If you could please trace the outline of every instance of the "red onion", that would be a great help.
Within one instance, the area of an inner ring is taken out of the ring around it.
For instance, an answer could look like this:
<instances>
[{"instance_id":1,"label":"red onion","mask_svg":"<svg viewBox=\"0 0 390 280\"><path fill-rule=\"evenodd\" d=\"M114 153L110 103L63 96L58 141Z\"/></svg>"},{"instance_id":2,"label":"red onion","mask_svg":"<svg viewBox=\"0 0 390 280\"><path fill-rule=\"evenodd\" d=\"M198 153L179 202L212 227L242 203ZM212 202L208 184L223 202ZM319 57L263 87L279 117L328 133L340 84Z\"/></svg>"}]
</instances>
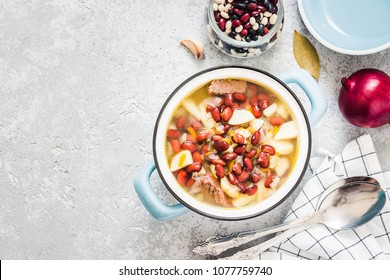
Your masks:
<instances>
[{"instance_id":1,"label":"red onion","mask_svg":"<svg viewBox=\"0 0 390 280\"><path fill-rule=\"evenodd\" d=\"M390 123L390 77L385 73L376 69L363 69L354 73L348 78L343 77L341 81L342 85L339 97L339 108L344 117L352 124L361 127L378 127Z\"/></svg>"}]
</instances>

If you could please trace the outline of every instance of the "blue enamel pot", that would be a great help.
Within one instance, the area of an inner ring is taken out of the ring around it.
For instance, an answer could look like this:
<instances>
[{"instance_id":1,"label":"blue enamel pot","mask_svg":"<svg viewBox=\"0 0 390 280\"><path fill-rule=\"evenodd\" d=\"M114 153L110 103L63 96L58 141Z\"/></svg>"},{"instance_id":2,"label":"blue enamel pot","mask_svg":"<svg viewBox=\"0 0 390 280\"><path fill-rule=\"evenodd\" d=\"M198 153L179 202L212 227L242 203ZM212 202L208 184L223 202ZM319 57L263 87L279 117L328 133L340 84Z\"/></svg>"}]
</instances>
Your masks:
<instances>
[{"instance_id":1,"label":"blue enamel pot","mask_svg":"<svg viewBox=\"0 0 390 280\"><path fill-rule=\"evenodd\" d=\"M159 220L167 220L175 218L187 212L189 209L207 217L223 220L241 220L258 216L273 209L285 200L295 190L302 178L308 165L311 149L311 126L316 125L326 111L327 103L317 83L306 71L299 69L292 70L276 77L269 73L257 69L241 66L226 66L208 69L200 72L190 77L177 87L169 97L161 109L154 128L153 147L154 161L141 170L134 181L135 190L143 204L153 217ZM166 133L171 118L175 110L187 95L197 89L216 79L227 79L229 78L252 81L270 89L277 94L289 108L298 127L298 147L299 151L293 168L286 182L272 195L254 206L240 209L229 209L210 205L200 202L181 187L170 170L166 152ZM165 205L158 197L151 187L150 177L155 168L166 187L180 203L173 205ZM300 101L291 89L286 84L297 83L307 96L311 104L311 112L307 115Z\"/></svg>"}]
</instances>

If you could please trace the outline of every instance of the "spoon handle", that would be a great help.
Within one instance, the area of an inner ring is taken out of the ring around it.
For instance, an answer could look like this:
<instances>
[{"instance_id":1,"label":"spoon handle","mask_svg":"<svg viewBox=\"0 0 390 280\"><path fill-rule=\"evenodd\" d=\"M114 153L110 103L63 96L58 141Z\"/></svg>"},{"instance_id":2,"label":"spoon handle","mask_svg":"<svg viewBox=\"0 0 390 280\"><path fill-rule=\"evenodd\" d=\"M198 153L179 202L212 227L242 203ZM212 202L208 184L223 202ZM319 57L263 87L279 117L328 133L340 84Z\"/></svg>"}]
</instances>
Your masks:
<instances>
[{"instance_id":1,"label":"spoon handle","mask_svg":"<svg viewBox=\"0 0 390 280\"><path fill-rule=\"evenodd\" d=\"M254 259L258 258L259 254L263 252L272 246L276 244L278 244L286 240L287 238L308 228L313 224L311 223L309 224L305 224L300 227L294 228L292 228L264 242L252 247L238 252L231 256L221 259L228 260L247 260Z\"/></svg>"},{"instance_id":2,"label":"spoon handle","mask_svg":"<svg viewBox=\"0 0 390 280\"><path fill-rule=\"evenodd\" d=\"M211 255L216 256L225 251L229 249L234 248L251 241L270 234L281 231L287 230L293 228L299 228L308 223L309 220L311 220L312 216L302 218L298 219L291 222L278 225L264 229L249 231L232 233L232 234L220 236L211 236L206 240L198 244L193 250L194 253L201 255Z\"/></svg>"}]
</instances>

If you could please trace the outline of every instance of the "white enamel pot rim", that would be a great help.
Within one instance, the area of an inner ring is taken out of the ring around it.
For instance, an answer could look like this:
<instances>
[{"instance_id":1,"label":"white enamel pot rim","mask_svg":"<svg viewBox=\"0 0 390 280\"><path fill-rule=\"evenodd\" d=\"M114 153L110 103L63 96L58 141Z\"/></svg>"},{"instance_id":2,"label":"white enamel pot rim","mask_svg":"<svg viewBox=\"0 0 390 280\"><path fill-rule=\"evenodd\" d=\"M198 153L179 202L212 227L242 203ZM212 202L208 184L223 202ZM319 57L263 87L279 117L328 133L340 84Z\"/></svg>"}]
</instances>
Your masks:
<instances>
[{"instance_id":1,"label":"white enamel pot rim","mask_svg":"<svg viewBox=\"0 0 390 280\"><path fill-rule=\"evenodd\" d=\"M311 149L311 134L309 121L305 111L299 100L289 87L276 77L264 71L244 66L223 66L204 70L192 76L179 85L168 98L164 104L160 112L155 125L153 139L153 152L154 158L159 175L164 184L176 199L188 208L202 215L212 218L222 220L242 220L258 216L273 209L280 204L295 190L305 173L309 160ZM258 203L254 206L240 209L230 209L208 205L197 200L186 192L178 183L171 172L166 158L165 147L165 142L166 132L173 112L184 98L195 89L200 87L215 79L225 79L228 78L233 78L253 81L272 89L282 98L289 107L293 115L298 127L298 138L299 151L295 165L287 180L276 192L266 199Z\"/></svg>"}]
</instances>

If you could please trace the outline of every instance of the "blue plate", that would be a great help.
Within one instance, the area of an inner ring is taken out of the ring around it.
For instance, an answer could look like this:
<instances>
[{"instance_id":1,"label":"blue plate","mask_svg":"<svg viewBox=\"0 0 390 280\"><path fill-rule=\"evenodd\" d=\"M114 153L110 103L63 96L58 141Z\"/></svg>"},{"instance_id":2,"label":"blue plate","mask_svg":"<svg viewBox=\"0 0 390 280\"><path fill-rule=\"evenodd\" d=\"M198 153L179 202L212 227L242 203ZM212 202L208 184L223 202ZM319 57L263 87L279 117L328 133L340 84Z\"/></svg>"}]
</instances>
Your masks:
<instances>
[{"instance_id":1,"label":"blue plate","mask_svg":"<svg viewBox=\"0 0 390 280\"><path fill-rule=\"evenodd\" d=\"M338 52L353 55L360 55L374 53L390 47L390 0L298 0L299 11L306 26L315 38L327 47Z\"/></svg>"}]
</instances>

